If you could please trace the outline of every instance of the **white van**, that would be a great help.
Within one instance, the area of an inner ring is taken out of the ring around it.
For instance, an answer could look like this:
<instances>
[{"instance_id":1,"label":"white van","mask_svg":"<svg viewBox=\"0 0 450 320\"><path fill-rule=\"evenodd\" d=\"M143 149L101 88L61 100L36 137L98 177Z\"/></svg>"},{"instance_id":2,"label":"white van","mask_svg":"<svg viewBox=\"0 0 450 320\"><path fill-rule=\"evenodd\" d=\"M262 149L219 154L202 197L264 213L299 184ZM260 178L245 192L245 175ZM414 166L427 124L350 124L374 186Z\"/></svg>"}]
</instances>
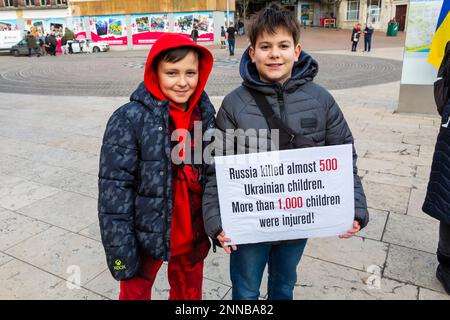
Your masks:
<instances>
[{"instance_id":1,"label":"white van","mask_svg":"<svg viewBox=\"0 0 450 320\"><path fill-rule=\"evenodd\" d=\"M0 51L5 50L10 51L11 47L15 45L23 39L23 33L20 31L14 30L16 31L0 31Z\"/></svg>"}]
</instances>

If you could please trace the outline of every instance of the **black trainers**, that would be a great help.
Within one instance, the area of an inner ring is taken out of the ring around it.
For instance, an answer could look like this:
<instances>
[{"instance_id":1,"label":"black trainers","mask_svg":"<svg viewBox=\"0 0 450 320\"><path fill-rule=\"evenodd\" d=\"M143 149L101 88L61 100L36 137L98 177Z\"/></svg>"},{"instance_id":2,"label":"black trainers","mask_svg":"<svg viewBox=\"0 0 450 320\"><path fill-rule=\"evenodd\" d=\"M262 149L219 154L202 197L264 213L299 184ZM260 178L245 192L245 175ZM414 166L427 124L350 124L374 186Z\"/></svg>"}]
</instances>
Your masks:
<instances>
[{"instance_id":1,"label":"black trainers","mask_svg":"<svg viewBox=\"0 0 450 320\"><path fill-rule=\"evenodd\" d=\"M443 286L446 292L450 295L450 272L449 272L443 268L441 264L439 264L436 271L436 276Z\"/></svg>"}]
</instances>

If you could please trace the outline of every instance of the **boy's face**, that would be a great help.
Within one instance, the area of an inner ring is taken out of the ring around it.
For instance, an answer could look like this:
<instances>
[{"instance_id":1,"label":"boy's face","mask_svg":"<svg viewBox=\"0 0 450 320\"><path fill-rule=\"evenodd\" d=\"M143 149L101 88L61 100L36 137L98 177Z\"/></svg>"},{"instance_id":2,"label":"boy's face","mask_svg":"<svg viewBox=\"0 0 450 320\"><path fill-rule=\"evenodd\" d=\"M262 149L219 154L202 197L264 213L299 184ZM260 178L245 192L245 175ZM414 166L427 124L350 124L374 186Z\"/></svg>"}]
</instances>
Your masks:
<instances>
[{"instance_id":1,"label":"boy's face","mask_svg":"<svg viewBox=\"0 0 450 320\"><path fill-rule=\"evenodd\" d=\"M162 61L158 63L157 73L160 89L167 98L179 106L185 109L189 99L195 91L198 83L199 75L199 62L196 54L190 52L181 60L174 63Z\"/></svg>"},{"instance_id":2,"label":"boy's face","mask_svg":"<svg viewBox=\"0 0 450 320\"><path fill-rule=\"evenodd\" d=\"M290 78L292 74L292 70L294 63L298 60L301 50L300 44L295 45L292 34L283 28L278 28L273 35L269 34L265 32L258 36L255 47L250 47L249 52L252 62L255 63L259 74L262 81L267 82L277 82L282 84Z\"/></svg>"}]
</instances>

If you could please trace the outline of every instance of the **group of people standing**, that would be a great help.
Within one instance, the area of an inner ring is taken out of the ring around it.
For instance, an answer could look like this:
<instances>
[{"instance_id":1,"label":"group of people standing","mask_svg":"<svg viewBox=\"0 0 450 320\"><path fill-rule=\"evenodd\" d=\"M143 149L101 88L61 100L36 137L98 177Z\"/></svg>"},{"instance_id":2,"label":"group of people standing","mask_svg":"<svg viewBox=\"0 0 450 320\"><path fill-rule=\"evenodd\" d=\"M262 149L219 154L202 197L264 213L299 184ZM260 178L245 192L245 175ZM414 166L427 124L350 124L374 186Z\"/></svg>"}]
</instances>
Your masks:
<instances>
[{"instance_id":1,"label":"group of people standing","mask_svg":"<svg viewBox=\"0 0 450 320\"><path fill-rule=\"evenodd\" d=\"M33 34L32 32L28 31L25 37L28 49L28 56L32 57L31 56L33 51L37 58L38 57L45 55L57 56L56 55L58 43L56 36L54 32L48 33L44 36L45 35L41 33ZM75 38L74 34L69 28L65 28L65 32L61 40L62 46L68 46L69 53L73 53L70 40L74 40Z\"/></svg>"},{"instance_id":2,"label":"group of people standing","mask_svg":"<svg viewBox=\"0 0 450 320\"><path fill-rule=\"evenodd\" d=\"M25 39L27 44L28 50L28 56L32 57L31 56L33 51L37 58L43 55L50 55L55 56L57 48L57 40L54 34L52 33L45 36L42 34L35 35L28 31Z\"/></svg>"},{"instance_id":3,"label":"group of people standing","mask_svg":"<svg viewBox=\"0 0 450 320\"><path fill-rule=\"evenodd\" d=\"M366 24L366 26L363 31L364 37L364 52L370 52L371 48L372 38L374 30L371 24ZM352 52L356 52L357 47L361 34L361 25L358 23L353 29L351 37L352 47Z\"/></svg>"}]
</instances>

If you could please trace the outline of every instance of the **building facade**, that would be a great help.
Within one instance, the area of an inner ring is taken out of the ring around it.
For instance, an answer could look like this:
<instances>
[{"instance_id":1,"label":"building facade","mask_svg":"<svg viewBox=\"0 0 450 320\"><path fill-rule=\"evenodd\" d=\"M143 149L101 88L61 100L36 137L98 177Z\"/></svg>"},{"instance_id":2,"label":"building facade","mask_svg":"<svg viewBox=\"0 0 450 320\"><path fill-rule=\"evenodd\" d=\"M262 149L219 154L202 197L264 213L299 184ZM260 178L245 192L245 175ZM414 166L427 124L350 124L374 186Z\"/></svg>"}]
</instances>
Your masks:
<instances>
[{"instance_id":1,"label":"building facade","mask_svg":"<svg viewBox=\"0 0 450 320\"><path fill-rule=\"evenodd\" d=\"M68 4L66 0L0 0L0 30L9 30L32 31L44 33L48 33L52 32L59 33L63 31L63 26L67 25L66 21L70 14L68 8Z\"/></svg>"},{"instance_id":2,"label":"building facade","mask_svg":"<svg viewBox=\"0 0 450 320\"><path fill-rule=\"evenodd\" d=\"M58 38L66 27L72 28L77 38L88 38L93 40L106 42L113 46L125 48L132 48L152 44L163 32L173 32L190 34L194 26L198 27L199 35L198 42L220 42L220 27L234 20L235 0L135 0L131 1L121 0L83 0L78 1L54 0L0 0L0 29L27 31L31 30L41 33L55 32Z\"/></svg>"},{"instance_id":3,"label":"building facade","mask_svg":"<svg viewBox=\"0 0 450 320\"><path fill-rule=\"evenodd\" d=\"M338 27L345 29L352 29L356 23L364 24L368 23L372 24L375 30L386 31L389 21L394 18L399 25L399 31L405 31L406 27L406 21L408 4L408 0L343 0L340 5L340 8L338 14Z\"/></svg>"},{"instance_id":4,"label":"building facade","mask_svg":"<svg viewBox=\"0 0 450 320\"><path fill-rule=\"evenodd\" d=\"M302 24L309 26L324 26L336 27L344 29L352 29L356 23L365 24L369 21L377 31L386 31L389 21L395 17L399 25L399 30L404 31L406 27L406 18L407 14L408 0L279 0L275 1L259 0L236 0L237 15L243 16L243 12L246 12L248 18L253 13L273 3L277 3L294 12Z\"/></svg>"}]
</instances>

